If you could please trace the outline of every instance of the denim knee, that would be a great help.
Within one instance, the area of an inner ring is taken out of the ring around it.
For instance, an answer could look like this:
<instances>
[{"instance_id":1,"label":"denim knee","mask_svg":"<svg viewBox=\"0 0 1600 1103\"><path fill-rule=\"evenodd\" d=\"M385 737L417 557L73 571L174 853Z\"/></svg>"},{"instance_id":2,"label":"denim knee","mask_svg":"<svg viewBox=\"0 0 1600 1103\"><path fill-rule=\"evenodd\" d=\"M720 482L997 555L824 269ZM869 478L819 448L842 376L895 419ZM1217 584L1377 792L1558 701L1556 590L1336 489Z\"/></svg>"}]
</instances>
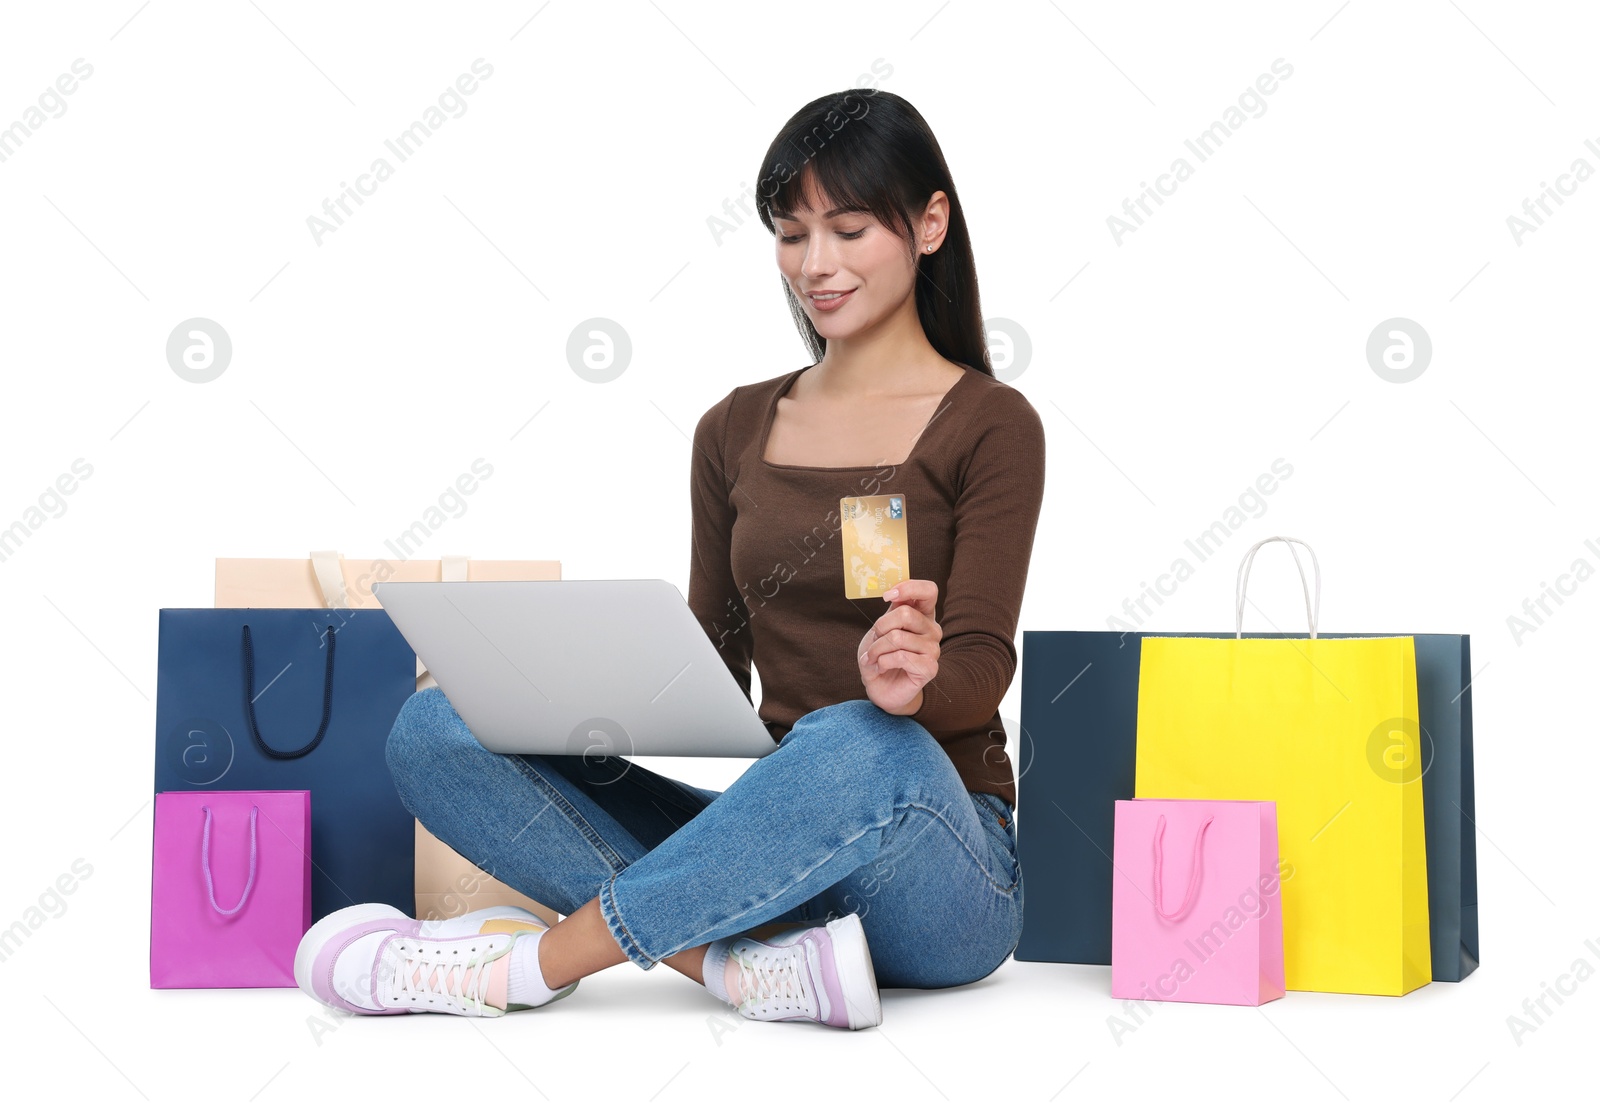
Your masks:
<instances>
[{"instance_id":1,"label":"denim knee","mask_svg":"<svg viewBox=\"0 0 1600 1103\"><path fill-rule=\"evenodd\" d=\"M385 761L403 797L406 790L403 780L424 767L431 758L436 758L458 732L471 739L471 734L455 713L453 707L438 687L430 687L413 693L402 705L387 737L385 745Z\"/></svg>"},{"instance_id":2,"label":"denim knee","mask_svg":"<svg viewBox=\"0 0 1600 1103\"><path fill-rule=\"evenodd\" d=\"M869 699L853 699L820 708L801 717L779 745L803 744L823 762L837 765L839 774L876 788L884 775L902 776L930 767L937 769L948 762L942 748L920 724L908 717L889 714Z\"/></svg>"}]
</instances>

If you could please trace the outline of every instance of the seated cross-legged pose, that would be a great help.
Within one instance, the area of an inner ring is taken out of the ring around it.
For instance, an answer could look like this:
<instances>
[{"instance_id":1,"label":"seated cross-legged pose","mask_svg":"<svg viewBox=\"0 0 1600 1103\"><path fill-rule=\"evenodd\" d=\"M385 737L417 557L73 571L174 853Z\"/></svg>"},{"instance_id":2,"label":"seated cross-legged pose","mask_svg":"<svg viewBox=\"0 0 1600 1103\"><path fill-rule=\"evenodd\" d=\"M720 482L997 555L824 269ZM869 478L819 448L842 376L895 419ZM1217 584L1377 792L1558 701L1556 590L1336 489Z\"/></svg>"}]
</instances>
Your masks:
<instances>
[{"instance_id":1,"label":"seated cross-legged pose","mask_svg":"<svg viewBox=\"0 0 1600 1103\"><path fill-rule=\"evenodd\" d=\"M328 1005L369 1015L438 1012L494 1017L572 995L581 978L628 960L646 970L664 962L751 1018L865 1028L882 1021L879 987L946 988L986 978L1014 951L1022 926L1022 877L1016 855L1016 782L998 709L1018 665L1014 639L1044 489L1044 432L1036 410L990 368L969 231L941 150L920 113L892 92L855 89L819 98L793 116L766 153L754 202L774 241L787 301L815 363L732 391L705 412L694 430L690 477L692 536L688 605L749 698L753 665L761 672L760 716L778 745L722 792L693 787L619 757L500 755L482 747L438 688L417 692L399 712L386 755L403 803L432 833L483 869L565 916L553 928L522 908L490 908L440 922L418 922L385 905L356 905L320 919L303 938L295 966L300 987ZM876 496L888 513L850 517L841 500Z\"/></svg>"}]
</instances>

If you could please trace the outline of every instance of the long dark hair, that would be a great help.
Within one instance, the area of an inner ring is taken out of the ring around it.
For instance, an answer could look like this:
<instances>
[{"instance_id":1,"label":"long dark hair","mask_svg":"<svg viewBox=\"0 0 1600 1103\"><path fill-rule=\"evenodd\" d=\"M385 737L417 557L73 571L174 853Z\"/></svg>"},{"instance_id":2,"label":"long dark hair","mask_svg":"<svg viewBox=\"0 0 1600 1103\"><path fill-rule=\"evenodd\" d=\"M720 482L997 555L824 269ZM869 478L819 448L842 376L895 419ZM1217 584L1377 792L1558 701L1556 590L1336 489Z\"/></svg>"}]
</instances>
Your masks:
<instances>
[{"instance_id":1,"label":"long dark hair","mask_svg":"<svg viewBox=\"0 0 1600 1103\"><path fill-rule=\"evenodd\" d=\"M763 157L755 193L759 216L769 232L776 233L771 210L792 212L802 208L805 183L814 179L817 191L839 205L864 209L900 236L914 255L916 308L925 334L940 356L992 375L979 300L975 263L963 210L940 146L922 115L905 99L888 91L859 88L828 94L805 105L787 121ZM943 243L931 254L917 252L913 214L920 216L933 192L943 190L949 198L949 224ZM793 318L814 359L821 361L827 347L789 285L779 277Z\"/></svg>"}]
</instances>

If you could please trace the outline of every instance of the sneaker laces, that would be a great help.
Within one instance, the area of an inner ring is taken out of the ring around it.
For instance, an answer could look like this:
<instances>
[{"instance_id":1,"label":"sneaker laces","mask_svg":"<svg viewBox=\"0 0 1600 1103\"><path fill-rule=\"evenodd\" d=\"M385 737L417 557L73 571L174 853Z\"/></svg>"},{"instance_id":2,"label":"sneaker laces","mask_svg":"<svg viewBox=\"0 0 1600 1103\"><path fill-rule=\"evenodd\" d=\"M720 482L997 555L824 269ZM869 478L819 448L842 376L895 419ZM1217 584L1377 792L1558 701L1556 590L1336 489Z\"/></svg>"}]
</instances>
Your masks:
<instances>
[{"instance_id":1,"label":"sneaker laces","mask_svg":"<svg viewBox=\"0 0 1600 1103\"><path fill-rule=\"evenodd\" d=\"M759 1014L789 1011L814 1016L815 1008L797 947L771 947L754 942L732 948L731 955L738 963L741 994L740 1010L750 1010Z\"/></svg>"},{"instance_id":2,"label":"sneaker laces","mask_svg":"<svg viewBox=\"0 0 1600 1103\"><path fill-rule=\"evenodd\" d=\"M492 973L490 964L476 946L464 961L446 965L442 959L442 948L434 946L432 956L427 945L392 942L386 950L398 959L391 977L389 997L399 1006L442 1000L457 1005L478 1015L483 1016Z\"/></svg>"}]
</instances>

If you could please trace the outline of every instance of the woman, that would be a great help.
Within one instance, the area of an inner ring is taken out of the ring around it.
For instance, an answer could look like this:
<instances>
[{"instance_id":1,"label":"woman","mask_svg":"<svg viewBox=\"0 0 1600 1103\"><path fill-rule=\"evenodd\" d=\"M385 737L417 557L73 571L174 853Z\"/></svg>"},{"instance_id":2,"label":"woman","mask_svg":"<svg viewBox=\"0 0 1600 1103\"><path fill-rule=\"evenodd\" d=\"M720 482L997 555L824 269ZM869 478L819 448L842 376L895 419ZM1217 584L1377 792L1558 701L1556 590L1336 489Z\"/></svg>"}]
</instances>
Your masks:
<instances>
[{"instance_id":1,"label":"woman","mask_svg":"<svg viewBox=\"0 0 1600 1103\"><path fill-rule=\"evenodd\" d=\"M568 996L582 977L628 960L647 970L663 962L755 1019L812 1021L856 1030L882 1021L878 986L933 988L971 983L994 971L1018 943L1024 893L1015 851L1015 784L997 708L1016 670L1015 632L1044 485L1044 438L1038 413L989 369L968 229L938 143L914 107L891 93L852 90L814 100L788 121L763 160L760 218L772 233L788 303L816 363L730 392L700 418L693 437L690 606L748 697L752 662L762 671L761 716L778 745L723 792L695 788L620 758L491 754L482 748L438 688L416 693L401 711L388 742L388 761L404 803L433 833L484 869L567 916L553 928L523 909L495 908L422 924L384 905L361 905L326 916L303 939L295 969L302 989L331 1006L370 1015L438 1011L490 1017ZM905 547L893 547L899 521L874 527L842 518L850 499L873 496L905 526ZM896 556L909 555L910 578L895 575Z\"/></svg>"}]
</instances>

